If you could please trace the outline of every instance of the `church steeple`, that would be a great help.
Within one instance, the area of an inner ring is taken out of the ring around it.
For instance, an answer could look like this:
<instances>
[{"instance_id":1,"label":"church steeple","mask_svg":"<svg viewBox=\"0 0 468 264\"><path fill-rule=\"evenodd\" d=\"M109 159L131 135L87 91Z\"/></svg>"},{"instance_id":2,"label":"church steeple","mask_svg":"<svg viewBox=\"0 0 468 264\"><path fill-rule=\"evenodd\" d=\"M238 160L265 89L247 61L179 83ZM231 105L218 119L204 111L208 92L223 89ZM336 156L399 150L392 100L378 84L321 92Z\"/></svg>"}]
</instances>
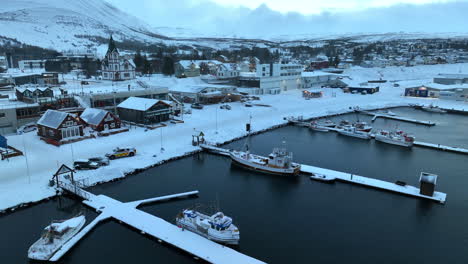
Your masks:
<instances>
[{"instance_id":1,"label":"church steeple","mask_svg":"<svg viewBox=\"0 0 468 264\"><path fill-rule=\"evenodd\" d=\"M107 53L112 53L110 52L116 51L118 52L116 45L113 39L112 35L111 34L108 46L108 50Z\"/></svg>"}]
</instances>

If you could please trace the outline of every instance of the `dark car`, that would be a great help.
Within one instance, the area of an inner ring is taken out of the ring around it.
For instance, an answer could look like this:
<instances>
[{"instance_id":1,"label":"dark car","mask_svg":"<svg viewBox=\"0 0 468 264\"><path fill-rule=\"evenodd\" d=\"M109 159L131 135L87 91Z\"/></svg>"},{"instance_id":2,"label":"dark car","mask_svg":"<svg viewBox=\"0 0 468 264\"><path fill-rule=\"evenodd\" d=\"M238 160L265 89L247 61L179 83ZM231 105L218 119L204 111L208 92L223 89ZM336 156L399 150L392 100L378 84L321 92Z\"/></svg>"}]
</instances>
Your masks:
<instances>
[{"instance_id":1,"label":"dark car","mask_svg":"<svg viewBox=\"0 0 468 264\"><path fill-rule=\"evenodd\" d=\"M198 109L203 109L203 105L199 103L193 103L191 106L191 108Z\"/></svg>"},{"instance_id":2,"label":"dark car","mask_svg":"<svg viewBox=\"0 0 468 264\"><path fill-rule=\"evenodd\" d=\"M99 164L95 162L93 162L87 159L82 159L84 160L76 160L73 165L74 168L78 170L91 169L95 169L99 168Z\"/></svg>"},{"instance_id":3,"label":"dark car","mask_svg":"<svg viewBox=\"0 0 468 264\"><path fill-rule=\"evenodd\" d=\"M109 158L105 157L92 157L94 158L90 158L89 161L97 163L100 166L105 166L109 165L110 161L109 162Z\"/></svg>"}]
</instances>

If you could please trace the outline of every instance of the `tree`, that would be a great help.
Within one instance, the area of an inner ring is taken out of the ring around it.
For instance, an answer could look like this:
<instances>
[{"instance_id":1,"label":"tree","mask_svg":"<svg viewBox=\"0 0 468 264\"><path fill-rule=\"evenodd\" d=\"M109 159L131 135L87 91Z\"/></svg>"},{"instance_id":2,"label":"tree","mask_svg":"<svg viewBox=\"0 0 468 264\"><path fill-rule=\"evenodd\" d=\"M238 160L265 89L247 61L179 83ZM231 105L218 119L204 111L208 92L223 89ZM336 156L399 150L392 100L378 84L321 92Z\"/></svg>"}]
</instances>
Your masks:
<instances>
[{"instance_id":1,"label":"tree","mask_svg":"<svg viewBox=\"0 0 468 264\"><path fill-rule=\"evenodd\" d=\"M333 62L335 68L339 66L338 65L340 64L340 61L339 56L336 56L334 60L334 64Z\"/></svg>"},{"instance_id":2,"label":"tree","mask_svg":"<svg viewBox=\"0 0 468 264\"><path fill-rule=\"evenodd\" d=\"M174 62L172 58L170 57L164 57L163 61L162 72L164 75L168 75L172 76L174 73L175 72L174 67Z\"/></svg>"},{"instance_id":3,"label":"tree","mask_svg":"<svg viewBox=\"0 0 468 264\"><path fill-rule=\"evenodd\" d=\"M144 60L143 56L142 56L140 51L138 51L135 55L134 57L134 61L136 69L136 70L141 72L143 70Z\"/></svg>"},{"instance_id":4,"label":"tree","mask_svg":"<svg viewBox=\"0 0 468 264\"><path fill-rule=\"evenodd\" d=\"M85 72L86 76L87 79L91 78L91 73L92 71L89 58L85 55L84 59L83 60L83 68Z\"/></svg>"},{"instance_id":5,"label":"tree","mask_svg":"<svg viewBox=\"0 0 468 264\"><path fill-rule=\"evenodd\" d=\"M150 62L145 58L144 57L143 73L146 74L152 74L153 72L152 66Z\"/></svg>"}]
</instances>

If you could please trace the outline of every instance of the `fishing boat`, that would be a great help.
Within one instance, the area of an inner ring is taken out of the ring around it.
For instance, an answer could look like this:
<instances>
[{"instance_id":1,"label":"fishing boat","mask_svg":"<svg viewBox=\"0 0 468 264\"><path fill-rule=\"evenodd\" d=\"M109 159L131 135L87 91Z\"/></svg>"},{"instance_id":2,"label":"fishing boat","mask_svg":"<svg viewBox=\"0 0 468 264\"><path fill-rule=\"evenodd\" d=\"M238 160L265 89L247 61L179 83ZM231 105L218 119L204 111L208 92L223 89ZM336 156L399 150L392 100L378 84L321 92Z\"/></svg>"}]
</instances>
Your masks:
<instances>
[{"instance_id":1,"label":"fishing boat","mask_svg":"<svg viewBox=\"0 0 468 264\"><path fill-rule=\"evenodd\" d=\"M437 106L433 106L432 104L428 106L424 106L423 105L422 110L429 112L440 113L447 113L447 111L442 109Z\"/></svg>"},{"instance_id":2,"label":"fishing boat","mask_svg":"<svg viewBox=\"0 0 468 264\"><path fill-rule=\"evenodd\" d=\"M362 131L357 130L356 127L352 126L345 126L345 127L339 130L338 131L339 134L353 137L363 139L369 139L371 138L370 133Z\"/></svg>"},{"instance_id":3,"label":"fishing boat","mask_svg":"<svg viewBox=\"0 0 468 264\"><path fill-rule=\"evenodd\" d=\"M314 131L323 132L327 132L329 131L328 127L321 126L316 122L314 121L310 123L309 128L310 129Z\"/></svg>"},{"instance_id":4,"label":"fishing boat","mask_svg":"<svg viewBox=\"0 0 468 264\"><path fill-rule=\"evenodd\" d=\"M337 128L344 128L344 127L352 125L353 124L349 121L347 120L343 120L338 124Z\"/></svg>"},{"instance_id":5,"label":"fishing boat","mask_svg":"<svg viewBox=\"0 0 468 264\"><path fill-rule=\"evenodd\" d=\"M369 132L372 130L372 126L368 125L368 123L363 121L359 121L353 124L353 126L358 130L356 131Z\"/></svg>"},{"instance_id":6,"label":"fishing boat","mask_svg":"<svg viewBox=\"0 0 468 264\"><path fill-rule=\"evenodd\" d=\"M319 126L323 127L332 128L336 127L336 123L332 122L334 121L328 120L324 120L326 121L316 121L316 124Z\"/></svg>"},{"instance_id":7,"label":"fishing boat","mask_svg":"<svg viewBox=\"0 0 468 264\"><path fill-rule=\"evenodd\" d=\"M415 137L411 135L409 135L400 130L390 132L385 130L380 130L375 136L375 140L378 141L390 144L397 145L410 148L412 147L414 143Z\"/></svg>"},{"instance_id":8,"label":"fishing boat","mask_svg":"<svg viewBox=\"0 0 468 264\"><path fill-rule=\"evenodd\" d=\"M383 110L379 113L390 116L395 116L397 115L393 112L389 110Z\"/></svg>"},{"instance_id":9,"label":"fishing boat","mask_svg":"<svg viewBox=\"0 0 468 264\"><path fill-rule=\"evenodd\" d=\"M197 234L213 241L225 244L235 245L239 244L240 237L240 233L237 227L232 223L232 219L221 212L218 212L211 216L189 209L185 209L176 216L176 224L181 228L186 229Z\"/></svg>"},{"instance_id":10,"label":"fishing boat","mask_svg":"<svg viewBox=\"0 0 468 264\"><path fill-rule=\"evenodd\" d=\"M282 175L298 175L300 171L300 165L292 162L292 152L287 152L285 148L275 148L271 154L268 157L264 157L252 154L247 150L246 152L232 151L230 152L230 156L234 164L238 165L245 168L256 171L269 174Z\"/></svg>"},{"instance_id":11,"label":"fishing boat","mask_svg":"<svg viewBox=\"0 0 468 264\"><path fill-rule=\"evenodd\" d=\"M85 217L82 215L77 216L66 220L58 221L54 221L48 226L44 230L42 235L40 239L35 242L28 250L28 255L29 259L44 261L48 260L67 242L81 230L84 225L86 221Z\"/></svg>"}]
</instances>

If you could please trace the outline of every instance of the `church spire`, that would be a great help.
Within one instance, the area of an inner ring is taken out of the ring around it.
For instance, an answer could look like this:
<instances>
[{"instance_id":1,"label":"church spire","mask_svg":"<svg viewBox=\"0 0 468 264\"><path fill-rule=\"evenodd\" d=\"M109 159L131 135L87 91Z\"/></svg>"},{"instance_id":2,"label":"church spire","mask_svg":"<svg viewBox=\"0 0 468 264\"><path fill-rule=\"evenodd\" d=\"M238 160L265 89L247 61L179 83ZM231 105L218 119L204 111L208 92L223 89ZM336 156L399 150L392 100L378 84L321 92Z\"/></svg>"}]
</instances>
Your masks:
<instances>
[{"instance_id":1,"label":"church spire","mask_svg":"<svg viewBox=\"0 0 468 264\"><path fill-rule=\"evenodd\" d=\"M114 51L114 50L118 51L115 43L111 34L108 46L108 50L107 53L110 53Z\"/></svg>"}]
</instances>

